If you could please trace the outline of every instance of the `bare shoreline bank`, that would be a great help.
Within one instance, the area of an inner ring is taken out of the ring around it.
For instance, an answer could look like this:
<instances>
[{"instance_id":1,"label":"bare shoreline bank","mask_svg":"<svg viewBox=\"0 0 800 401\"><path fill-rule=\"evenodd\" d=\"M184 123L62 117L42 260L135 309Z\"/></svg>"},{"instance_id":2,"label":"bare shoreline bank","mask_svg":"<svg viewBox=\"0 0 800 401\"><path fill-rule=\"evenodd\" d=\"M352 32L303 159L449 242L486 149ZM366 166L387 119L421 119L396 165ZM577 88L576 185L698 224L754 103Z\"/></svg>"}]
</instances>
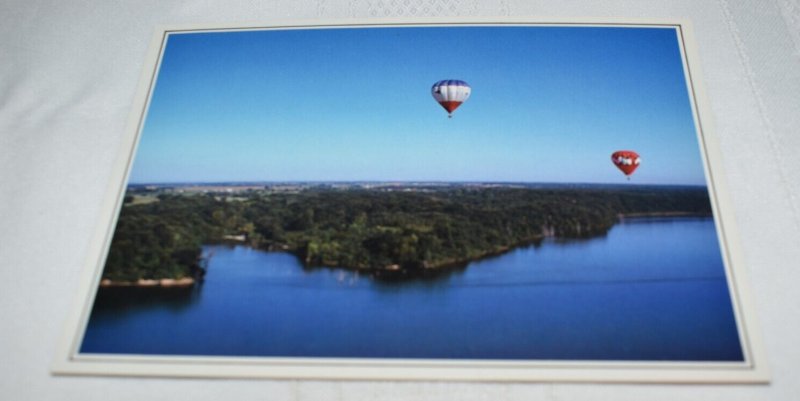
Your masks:
<instances>
[{"instance_id":1,"label":"bare shoreline bank","mask_svg":"<svg viewBox=\"0 0 800 401\"><path fill-rule=\"evenodd\" d=\"M619 220L623 220L626 218L646 218L653 217L651 218L664 217L713 217L713 213L684 212L642 212L640 213L621 213L617 215Z\"/></svg>"},{"instance_id":2,"label":"bare shoreline bank","mask_svg":"<svg viewBox=\"0 0 800 401\"><path fill-rule=\"evenodd\" d=\"M120 287L188 287L195 284L195 279L188 277L177 279L168 278L158 279L141 279L134 281L113 281L109 279L102 279L99 285L101 288Z\"/></svg>"}]
</instances>

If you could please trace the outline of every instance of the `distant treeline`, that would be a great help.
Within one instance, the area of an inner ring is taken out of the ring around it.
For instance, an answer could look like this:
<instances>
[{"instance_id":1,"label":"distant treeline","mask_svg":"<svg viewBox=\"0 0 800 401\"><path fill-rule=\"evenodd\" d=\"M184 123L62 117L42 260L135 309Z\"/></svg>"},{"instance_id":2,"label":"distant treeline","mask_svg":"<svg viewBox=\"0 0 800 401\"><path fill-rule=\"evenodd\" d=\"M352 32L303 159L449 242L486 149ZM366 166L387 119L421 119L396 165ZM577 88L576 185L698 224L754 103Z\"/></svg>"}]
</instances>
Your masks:
<instances>
[{"instance_id":1,"label":"distant treeline","mask_svg":"<svg viewBox=\"0 0 800 401\"><path fill-rule=\"evenodd\" d=\"M526 244L536 243L546 236L576 238L603 235L616 223L620 214L662 214L681 213L707 216L711 211L707 189L695 187L620 187L568 188L450 187L383 190L353 189L306 189L296 193L272 193L268 191L253 191L233 196L226 194L160 194L158 202L125 205L121 211L104 272L104 278L127 281L140 279L177 278L194 275L200 269L201 245L224 242L236 236L259 249L293 251L307 266L335 266L348 268L410 271L457 265Z\"/></svg>"}]
</instances>

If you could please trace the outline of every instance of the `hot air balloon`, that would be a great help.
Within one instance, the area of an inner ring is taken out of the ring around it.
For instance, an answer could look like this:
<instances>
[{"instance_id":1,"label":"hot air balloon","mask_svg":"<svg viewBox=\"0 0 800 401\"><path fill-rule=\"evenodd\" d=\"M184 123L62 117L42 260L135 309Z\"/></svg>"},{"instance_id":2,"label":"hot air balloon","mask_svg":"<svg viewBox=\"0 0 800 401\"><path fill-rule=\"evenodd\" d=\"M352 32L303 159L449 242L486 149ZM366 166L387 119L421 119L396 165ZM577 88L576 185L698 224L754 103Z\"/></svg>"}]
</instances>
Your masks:
<instances>
[{"instance_id":1,"label":"hot air balloon","mask_svg":"<svg viewBox=\"0 0 800 401\"><path fill-rule=\"evenodd\" d=\"M624 150L614 152L611 156L612 163L625 174L628 179L630 179L630 175L639 167L641 161L639 156L636 152L632 151Z\"/></svg>"},{"instance_id":2,"label":"hot air balloon","mask_svg":"<svg viewBox=\"0 0 800 401\"><path fill-rule=\"evenodd\" d=\"M448 117L452 117L452 112L468 99L471 92L471 88L466 82L459 80L442 80L435 83L432 87L431 91L434 98L448 113Z\"/></svg>"}]
</instances>

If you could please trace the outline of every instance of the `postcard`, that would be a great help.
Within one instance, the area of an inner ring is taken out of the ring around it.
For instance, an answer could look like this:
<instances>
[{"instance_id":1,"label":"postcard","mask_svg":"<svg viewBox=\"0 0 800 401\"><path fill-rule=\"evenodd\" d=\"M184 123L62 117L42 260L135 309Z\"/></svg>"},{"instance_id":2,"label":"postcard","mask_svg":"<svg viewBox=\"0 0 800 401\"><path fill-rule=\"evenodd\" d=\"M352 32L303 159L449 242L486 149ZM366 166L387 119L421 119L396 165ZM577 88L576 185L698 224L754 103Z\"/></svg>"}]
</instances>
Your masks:
<instances>
[{"instance_id":1,"label":"postcard","mask_svg":"<svg viewBox=\"0 0 800 401\"><path fill-rule=\"evenodd\" d=\"M765 382L769 377L758 336L717 148L703 92L690 25L683 21L536 21L496 20L299 22L279 26L162 28L155 37L126 139L91 250L81 294L53 371L60 374L155 376L504 381Z\"/></svg>"}]
</instances>

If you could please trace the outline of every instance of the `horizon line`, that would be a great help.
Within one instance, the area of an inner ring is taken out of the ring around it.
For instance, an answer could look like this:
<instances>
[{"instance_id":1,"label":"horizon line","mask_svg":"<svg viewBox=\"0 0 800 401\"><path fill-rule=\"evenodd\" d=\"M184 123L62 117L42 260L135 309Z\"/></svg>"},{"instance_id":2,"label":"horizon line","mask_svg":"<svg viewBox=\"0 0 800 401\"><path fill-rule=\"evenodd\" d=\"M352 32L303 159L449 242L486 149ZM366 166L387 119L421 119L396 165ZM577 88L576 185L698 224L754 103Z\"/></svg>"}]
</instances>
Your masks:
<instances>
[{"instance_id":1,"label":"horizon line","mask_svg":"<svg viewBox=\"0 0 800 401\"><path fill-rule=\"evenodd\" d=\"M324 184L328 183L347 184L357 184L361 183L380 184L503 184L507 185L520 184L529 185L533 184L560 185L637 185L660 186L683 186L708 187L707 183L698 184L680 183L640 183L627 180L616 182L564 182L542 181L505 181L483 180L229 180L214 180L210 181L176 181L128 182L126 186L159 185L209 185L218 184L237 185L260 184Z\"/></svg>"}]
</instances>

